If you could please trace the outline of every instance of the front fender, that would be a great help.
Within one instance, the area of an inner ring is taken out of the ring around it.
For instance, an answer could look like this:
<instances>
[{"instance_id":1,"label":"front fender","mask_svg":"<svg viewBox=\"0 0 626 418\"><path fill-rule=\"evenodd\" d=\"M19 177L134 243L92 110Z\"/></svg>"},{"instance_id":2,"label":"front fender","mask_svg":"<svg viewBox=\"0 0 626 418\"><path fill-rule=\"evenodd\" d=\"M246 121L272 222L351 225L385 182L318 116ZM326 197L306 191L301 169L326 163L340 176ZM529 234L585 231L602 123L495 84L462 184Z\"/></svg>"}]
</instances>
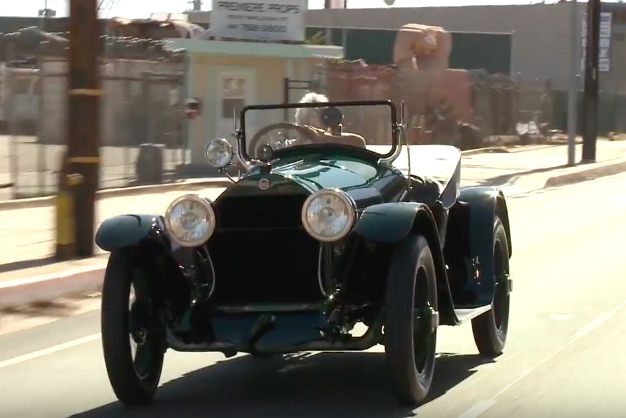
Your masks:
<instances>
[{"instance_id":1,"label":"front fender","mask_svg":"<svg viewBox=\"0 0 626 418\"><path fill-rule=\"evenodd\" d=\"M354 228L354 232L369 241L381 243L397 243L408 236L413 226L417 213L422 210L430 211L426 205L420 203L406 202L386 203L374 205L365 209L361 215Z\"/></svg>"},{"instance_id":2,"label":"front fender","mask_svg":"<svg viewBox=\"0 0 626 418\"><path fill-rule=\"evenodd\" d=\"M150 235L154 231L164 232L164 226L160 216L144 214L140 215L129 215L116 216L105 220L98 229L95 236L95 242L98 247L106 251L110 251L130 246L134 244L138 243Z\"/></svg>"},{"instance_id":3,"label":"front fender","mask_svg":"<svg viewBox=\"0 0 626 418\"><path fill-rule=\"evenodd\" d=\"M509 257L512 253L512 246L508 211L505 198L501 190L496 187L477 186L462 189L458 200L469 204L470 214L469 218L470 254L471 258L479 258L481 277L485 278L478 284L472 281L467 284L478 296L480 301L484 303L490 303L493 296L494 270L493 259L494 237L493 233L496 216L498 216L503 224L507 235L508 241Z\"/></svg>"}]
</instances>

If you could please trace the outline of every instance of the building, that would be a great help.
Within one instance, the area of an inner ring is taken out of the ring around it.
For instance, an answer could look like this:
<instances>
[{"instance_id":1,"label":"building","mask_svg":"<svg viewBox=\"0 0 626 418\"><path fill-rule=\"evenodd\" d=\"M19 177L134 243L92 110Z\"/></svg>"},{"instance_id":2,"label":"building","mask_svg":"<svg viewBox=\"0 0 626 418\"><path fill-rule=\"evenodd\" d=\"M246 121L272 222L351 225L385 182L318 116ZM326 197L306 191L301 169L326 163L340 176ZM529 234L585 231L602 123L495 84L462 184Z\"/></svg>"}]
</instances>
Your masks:
<instances>
[{"instance_id":1,"label":"building","mask_svg":"<svg viewBox=\"0 0 626 418\"><path fill-rule=\"evenodd\" d=\"M510 72L520 83L530 83L550 81L553 89L567 90L570 64L570 43L573 36L570 30L570 8L572 3L519 5L447 7L315 10L308 10L305 21L308 28L336 27L359 29L379 29L396 30L406 23L420 23L441 26L453 33L495 34L511 34ZM601 73L600 90L626 93L626 51L625 45L626 27L626 4L614 3L605 4L602 11L612 12L610 59L610 71ZM191 22L206 26L210 18L210 12L188 12ZM584 2L577 5L579 26L577 31L579 38L586 6ZM494 55L494 48L486 42L482 54ZM345 47L347 57L352 47L348 43Z\"/></svg>"}]
</instances>

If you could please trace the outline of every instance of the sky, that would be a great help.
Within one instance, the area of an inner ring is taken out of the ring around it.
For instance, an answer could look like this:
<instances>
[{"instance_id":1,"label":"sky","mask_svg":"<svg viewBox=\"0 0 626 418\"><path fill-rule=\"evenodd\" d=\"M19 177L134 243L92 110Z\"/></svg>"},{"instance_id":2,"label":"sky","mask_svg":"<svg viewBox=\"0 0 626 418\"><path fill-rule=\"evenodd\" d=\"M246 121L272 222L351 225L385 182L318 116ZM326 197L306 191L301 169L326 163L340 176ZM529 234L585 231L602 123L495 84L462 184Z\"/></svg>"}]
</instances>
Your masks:
<instances>
[{"instance_id":1,"label":"sky","mask_svg":"<svg viewBox=\"0 0 626 418\"><path fill-rule=\"evenodd\" d=\"M178 13L190 8L188 0L104 0L103 17L111 17L118 16L130 18L148 18L152 12L165 12ZM57 16L67 16L67 0L0 0L3 4L0 12L0 16L36 16L39 9L43 9L46 2L49 8L57 10ZM498 5L539 3L539 0L404 0L396 0L394 7L413 7L418 1L420 6L453 6L476 5ZM387 7L383 0L348 0L348 8L374 8ZM324 0L309 0L309 9L315 9L322 8ZM204 0L203 10L210 10L212 0ZM553 3L557 0L546 0L547 3Z\"/></svg>"}]
</instances>

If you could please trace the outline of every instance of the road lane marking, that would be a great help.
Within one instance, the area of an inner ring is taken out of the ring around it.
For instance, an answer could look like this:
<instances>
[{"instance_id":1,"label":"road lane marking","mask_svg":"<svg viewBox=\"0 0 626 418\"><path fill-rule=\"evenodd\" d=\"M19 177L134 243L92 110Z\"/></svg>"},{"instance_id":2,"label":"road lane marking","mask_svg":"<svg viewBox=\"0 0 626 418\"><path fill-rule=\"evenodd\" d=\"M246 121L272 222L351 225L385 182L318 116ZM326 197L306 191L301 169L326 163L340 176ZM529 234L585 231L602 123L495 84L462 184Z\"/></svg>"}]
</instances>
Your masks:
<instances>
[{"instance_id":1,"label":"road lane marking","mask_svg":"<svg viewBox=\"0 0 626 418\"><path fill-rule=\"evenodd\" d=\"M579 330L569 341L538 363L523 372L515 379L504 387L492 397L486 400L478 402L459 416L459 418L477 418L497 403L497 398L528 376L537 369L548 362L560 353L583 337L597 329L618 313L620 310L626 306L626 300L610 311L605 312Z\"/></svg>"},{"instance_id":2,"label":"road lane marking","mask_svg":"<svg viewBox=\"0 0 626 418\"><path fill-rule=\"evenodd\" d=\"M582 328L575 334L575 338L580 338L587 335L593 331L598 328L610 319L616 312L610 311L604 313Z\"/></svg>"},{"instance_id":3,"label":"road lane marking","mask_svg":"<svg viewBox=\"0 0 626 418\"><path fill-rule=\"evenodd\" d=\"M459 416L459 418L474 418L479 416L493 406L497 402L492 399L491 400L483 401L477 403L469 409Z\"/></svg>"},{"instance_id":4,"label":"road lane marking","mask_svg":"<svg viewBox=\"0 0 626 418\"><path fill-rule=\"evenodd\" d=\"M556 315L552 315L549 319L555 321L562 321L571 319L575 316L574 315L568 314L554 314Z\"/></svg>"},{"instance_id":5,"label":"road lane marking","mask_svg":"<svg viewBox=\"0 0 626 418\"><path fill-rule=\"evenodd\" d=\"M101 337L101 333L96 334L74 340L37 351L27 354L2 361L0 361L0 369L3 369L12 366L59 352L95 341L99 340Z\"/></svg>"}]
</instances>

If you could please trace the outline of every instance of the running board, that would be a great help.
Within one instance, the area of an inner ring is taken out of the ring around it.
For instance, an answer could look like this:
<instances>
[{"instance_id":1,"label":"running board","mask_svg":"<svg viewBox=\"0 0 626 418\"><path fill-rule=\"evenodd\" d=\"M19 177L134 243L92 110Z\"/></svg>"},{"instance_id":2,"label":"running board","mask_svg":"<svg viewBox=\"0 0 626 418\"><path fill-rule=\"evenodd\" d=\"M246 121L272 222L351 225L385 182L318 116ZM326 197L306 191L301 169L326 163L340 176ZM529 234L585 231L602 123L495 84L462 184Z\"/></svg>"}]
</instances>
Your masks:
<instances>
[{"instance_id":1,"label":"running board","mask_svg":"<svg viewBox=\"0 0 626 418\"><path fill-rule=\"evenodd\" d=\"M455 309L455 313L458 320L457 326L475 318L486 312L490 311L492 308L491 304L483 306L477 308L461 309Z\"/></svg>"}]
</instances>

